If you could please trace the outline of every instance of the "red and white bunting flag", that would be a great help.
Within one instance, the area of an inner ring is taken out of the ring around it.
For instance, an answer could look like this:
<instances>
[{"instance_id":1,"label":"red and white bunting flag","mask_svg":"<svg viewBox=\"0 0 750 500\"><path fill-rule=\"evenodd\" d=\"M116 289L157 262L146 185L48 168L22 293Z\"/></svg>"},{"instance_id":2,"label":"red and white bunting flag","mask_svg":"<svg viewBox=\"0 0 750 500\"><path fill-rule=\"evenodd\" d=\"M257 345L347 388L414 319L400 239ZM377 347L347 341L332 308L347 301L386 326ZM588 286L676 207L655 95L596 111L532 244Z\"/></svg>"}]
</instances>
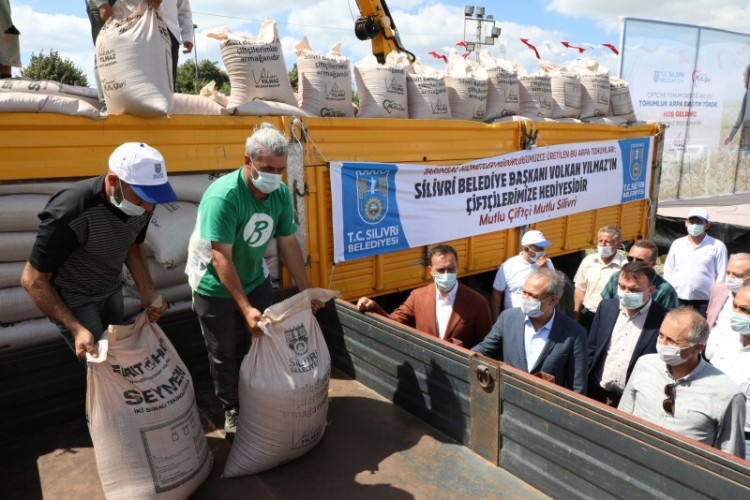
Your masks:
<instances>
[{"instance_id":1,"label":"red and white bunting flag","mask_svg":"<svg viewBox=\"0 0 750 500\"><path fill-rule=\"evenodd\" d=\"M570 48L578 50L579 54L585 52L586 48L579 46L575 46L573 45L569 42L565 41L561 41L560 43L567 48Z\"/></svg>"},{"instance_id":2,"label":"red and white bunting flag","mask_svg":"<svg viewBox=\"0 0 750 500\"><path fill-rule=\"evenodd\" d=\"M466 48L466 43L464 41L460 41L455 44L457 46L459 46L465 48Z\"/></svg>"},{"instance_id":3,"label":"red and white bunting flag","mask_svg":"<svg viewBox=\"0 0 750 500\"><path fill-rule=\"evenodd\" d=\"M526 38L522 38L519 40L523 43L532 50L533 50L537 59L541 59L538 51L536 47L530 43L528 39Z\"/></svg>"},{"instance_id":4,"label":"red and white bunting flag","mask_svg":"<svg viewBox=\"0 0 750 500\"><path fill-rule=\"evenodd\" d=\"M613 44L607 43L606 43L601 44L601 45L610 49L615 55L619 55L619 52L617 48Z\"/></svg>"},{"instance_id":5,"label":"red and white bunting flag","mask_svg":"<svg viewBox=\"0 0 750 500\"><path fill-rule=\"evenodd\" d=\"M446 55L440 54L435 51L431 51L427 53L437 59L443 59L447 64L448 60Z\"/></svg>"}]
</instances>

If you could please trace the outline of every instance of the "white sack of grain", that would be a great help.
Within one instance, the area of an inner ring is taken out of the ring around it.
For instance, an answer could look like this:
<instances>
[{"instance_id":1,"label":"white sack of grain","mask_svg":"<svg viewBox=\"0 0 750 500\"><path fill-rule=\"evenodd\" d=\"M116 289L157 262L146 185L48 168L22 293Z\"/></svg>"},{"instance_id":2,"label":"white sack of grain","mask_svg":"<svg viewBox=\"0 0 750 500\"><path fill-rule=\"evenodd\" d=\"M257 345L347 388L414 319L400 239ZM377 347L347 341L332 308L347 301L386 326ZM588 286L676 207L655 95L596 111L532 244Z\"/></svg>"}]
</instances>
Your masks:
<instances>
[{"instance_id":1,"label":"white sack of grain","mask_svg":"<svg viewBox=\"0 0 750 500\"><path fill-rule=\"evenodd\" d=\"M409 117L416 119L451 119L451 112L444 72L435 69L425 64L421 60L416 60L409 67L407 73L407 92Z\"/></svg>"},{"instance_id":2,"label":"white sack of grain","mask_svg":"<svg viewBox=\"0 0 750 500\"><path fill-rule=\"evenodd\" d=\"M448 63L445 75L445 79L449 100L452 118L457 119L480 121L485 121L488 86L487 72L477 62L465 59L453 50L448 57Z\"/></svg>"},{"instance_id":3,"label":"white sack of grain","mask_svg":"<svg viewBox=\"0 0 750 500\"><path fill-rule=\"evenodd\" d=\"M608 68L602 66L594 59L589 59L585 60L577 60L567 66L568 69L580 77L582 90L580 119L605 116L609 113L610 103L610 78Z\"/></svg>"},{"instance_id":4,"label":"white sack of grain","mask_svg":"<svg viewBox=\"0 0 750 500\"><path fill-rule=\"evenodd\" d=\"M520 113L518 72L511 62L500 58L496 58L487 51L479 51L479 62L488 74L488 88L485 121L493 121L499 118L514 116Z\"/></svg>"},{"instance_id":5,"label":"white sack of grain","mask_svg":"<svg viewBox=\"0 0 750 500\"><path fill-rule=\"evenodd\" d=\"M104 118L97 107L93 106L84 100L78 98L59 95L26 93L22 92L8 92L4 93L0 93L0 113L31 113L60 114L74 116L80 116L96 120Z\"/></svg>"},{"instance_id":6,"label":"white sack of grain","mask_svg":"<svg viewBox=\"0 0 750 500\"><path fill-rule=\"evenodd\" d=\"M220 41L220 49L224 65L230 78L231 92L227 106L231 108L254 101L273 101L296 106L283 54L282 47L278 34L276 21L266 18L262 24L258 36L245 36L232 33L227 27L211 31L206 36Z\"/></svg>"},{"instance_id":7,"label":"white sack of grain","mask_svg":"<svg viewBox=\"0 0 750 500\"><path fill-rule=\"evenodd\" d=\"M625 119L628 123L637 121L634 109L628 83L620 78L610 76L610 105L609 116Z\"/></svg>"},{"instance_id":8,"label":"white sack of grain","mask_svg":"<svg viewBox=\"0 0 750 500\"><path fill-rule=\"evenodd\" d=\"M371 54L367 56L355 65L354 72L356 85L360 102L356 118L409 118L406 79L406 69L408 65L408 60L405 55L394 51L389 53L384 64L379 64L375 56Z\"/></svg>"},{"instance_id":9,"label":"white sack of grain","mask_svg":"<svg viewBox=\"0 0 750 500\"><path fill-rule=\"evenodd\" d=\"M322 332L312 312L311 299L327 302L338 295L336 291L314 288L308 289L266 309L261 320L264 335L253 338L251 346L241 365L239 387L240 409L239 426L224 471L224 477L233 477L261 472L295 459L311 450L320 440L325 433L331 360Z\"/></svg>"},{"instance_id":10,"label":"white sack of grain","mask_svg":"<svg viewBox=\"0 0 750 500\"><path fill-rule=\"evenodd\" d=\"M157 324L148 322L147 313L142 313L133 325L110 325L97 344L99 355L96 359L87 354L87 378L86 413L100 480L106 499L187 499L207 478L214 462L202 426L191 375L168 338Z\"/></svg>"},{"instance_id":11,"label":"white sack of grain","mask_svg":"<svg viewBox=\"0 0 750 500\"><path fill-rule=\"evenodd\" d=\"M352 78L350 61L341 51L341 42L335 43L326 55L322 55L312 50L308 40L306 36L294 46L297 57L298 85L297 101L300 108L313 116L328 117L353 117L352 96Z\"/></svg>"},{"instance_id":12,"label":"white sack of grain","mask_svg":"<svg viewBox=\"0 0 750 500\"><path fill-rule=\"evenodd\" d=\"M169 32L159 9L146 9L146 2L141 2L133 14L124 19L112 19L103 26L96 41L96 56L101 85L109 114L129 114L141 116L152 116L167 115L172 111L173 94L171 43Z\"/></svg>"},{"instance_id":13,"label":"white sack of grain","mask_svg":"<svg viewBox=\"0 0 750 500\"><path fill-rule=\"evenodd\" d=\"M144 244L152 250L155 258L163 267L168 268L179 266L187 261L187 251L189 238L195 224L197 213L197 208L195 203L177 201L157 205L154 210L145 239Z\"/></svg>"}]
</instances>

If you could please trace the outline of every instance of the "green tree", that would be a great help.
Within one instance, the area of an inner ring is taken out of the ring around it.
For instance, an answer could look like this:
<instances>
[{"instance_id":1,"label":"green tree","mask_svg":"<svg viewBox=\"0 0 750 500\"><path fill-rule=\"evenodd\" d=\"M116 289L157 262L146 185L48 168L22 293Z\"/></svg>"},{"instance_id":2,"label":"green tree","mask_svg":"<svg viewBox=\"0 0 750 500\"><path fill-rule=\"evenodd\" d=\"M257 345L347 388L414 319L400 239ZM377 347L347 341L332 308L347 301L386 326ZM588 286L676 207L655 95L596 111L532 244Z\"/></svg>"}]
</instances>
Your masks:
<instances>
[{"instance_id":1,"label":"green tree","mask_svg":"<svg viewBox=\"0 0 750 500\"><path fill-rule=\"evenodd\" d=\"M77 67L71 60L60 56L58 52L51 49L49 55L45 55L44 51L37 55L32 53L29 64L22 69L20 74L24 77L39 80L51 80L66 84L80 86L88 86L88 81L83 71Z\"/></svg>"},{"instance_id":2,"label":"green tree","mask_svg":"<svg viewBox=\"0 0 750 500\"><path fill-rule=\"evenodd\" d=\"M220 69L217 62L204 59L198 63L198 80L196 80L195 62L189 59L182 64L178 66L175 88L175 92L189 94L198 94L201 88L211 81L216 81L216 89L229 96L230 90L229 77L227 73Z\"/></svg>"},{"instance_id":3,"label":"green tree","mask_svg":"<svg viewBox=\"0 0 750 500\"><path fill-rule=\"evenodd\" d=\"M292 88L296 90L298 86L298 72L297 63L294 63L293 67L292 68L288 73L289 78Z\"/></svg>"}]
</instances>

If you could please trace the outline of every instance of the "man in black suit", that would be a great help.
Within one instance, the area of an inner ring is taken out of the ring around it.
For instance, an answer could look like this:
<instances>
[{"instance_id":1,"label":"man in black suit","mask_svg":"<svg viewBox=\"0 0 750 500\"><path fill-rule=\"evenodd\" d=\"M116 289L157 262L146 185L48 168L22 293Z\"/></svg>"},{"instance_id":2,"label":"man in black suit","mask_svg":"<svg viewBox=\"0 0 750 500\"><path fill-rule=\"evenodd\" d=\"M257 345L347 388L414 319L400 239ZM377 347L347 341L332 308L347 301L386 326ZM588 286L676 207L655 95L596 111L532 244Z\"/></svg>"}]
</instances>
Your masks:
<instances>
[{"instance_id":1,"label":"man in black suit","mask_svg":"<svg viewBox=\"0 0 750 500\"><path fill-rule=\"evenodd\" d=\"M621 269L618 280L618 299L608 299L602 301L594 317L588 339L588 393L589 397L614 407L618 404L623 390L637 360L642 355L656 352L656 345L660 326L667 313L666 309L652 299L655 289L654 283L655 271L648 263L635 261L625 264Z\"/></svg>"},{"instance_id":2,"label":"man in black suit","mask_svg":"<svg viewBox=\"0 0 750 500\"><path fill-rule=\"evenodd\" d=\"M553 376L555 383L582 394L586 394L586 332L583 327L555 309L564 288L564 279L549 268L538 268L531 272L523 286L521 307L504 310L489 333L482 342L472 349L476 352L504 362L513 367L534 374L540 372Z\"/></svg>"}]
</instances>

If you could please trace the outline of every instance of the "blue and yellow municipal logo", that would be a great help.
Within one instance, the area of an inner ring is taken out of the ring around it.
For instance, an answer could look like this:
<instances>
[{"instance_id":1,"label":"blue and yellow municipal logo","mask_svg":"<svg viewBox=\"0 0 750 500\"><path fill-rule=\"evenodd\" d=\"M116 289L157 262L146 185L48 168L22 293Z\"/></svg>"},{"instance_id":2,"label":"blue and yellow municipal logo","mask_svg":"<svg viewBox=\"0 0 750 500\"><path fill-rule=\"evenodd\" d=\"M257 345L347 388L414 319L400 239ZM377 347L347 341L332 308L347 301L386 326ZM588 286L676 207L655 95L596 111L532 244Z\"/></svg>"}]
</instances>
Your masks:
<instances>
[{"instance_id":1,"label":"blue and yellow municipal logo","mask_svg":"<svg viewBox=\"0 0 750 500\"><path fill-rule=\"evenodd\" d=\"M641 144L630 144L630 160L629 171L631 179L635 180L639 178L641 174L644 158L645 152L645 148L644 144L640 143Z\"/></svg>"},{"instance_id":2,"label":"blue and yellow municipal logo","mask_svg":"<svg viewBox=\"0 0 750 500\"><path fill-rule=\"evenodd\" d=\"M388 209L388 175L392 172L382 169L365 169L356 171L357 199L357 205L358 213L362 221L368 224L374 225L382 221L386 216Z\"/></svg>"}]
</instances>

